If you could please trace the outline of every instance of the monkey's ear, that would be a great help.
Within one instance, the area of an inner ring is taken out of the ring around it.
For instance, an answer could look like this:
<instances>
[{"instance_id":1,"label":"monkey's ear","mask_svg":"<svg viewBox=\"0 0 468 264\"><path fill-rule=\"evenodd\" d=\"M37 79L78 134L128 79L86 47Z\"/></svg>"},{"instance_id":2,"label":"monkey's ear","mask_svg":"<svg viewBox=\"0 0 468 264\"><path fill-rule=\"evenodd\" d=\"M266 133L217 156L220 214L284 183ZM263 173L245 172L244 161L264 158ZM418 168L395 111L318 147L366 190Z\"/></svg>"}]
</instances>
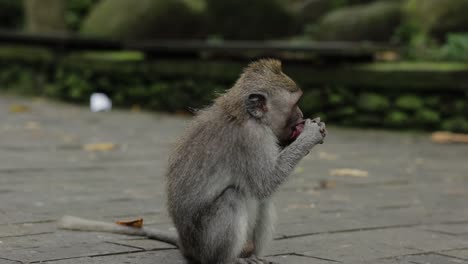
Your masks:
<instances>
[{"instance_id":1,"label":"monkey's ear","mask_svg":"<svg viewBox=\"0 0 468 264\"><path fill-rule=\"evenodd\" d=\"M265 93L260 92L256 92L249 95L246 103L246 107L247 111L252 117L257 118L262 118L265 112L267 112L266 100L267 97Z\"/></svg>"}]
</instances>

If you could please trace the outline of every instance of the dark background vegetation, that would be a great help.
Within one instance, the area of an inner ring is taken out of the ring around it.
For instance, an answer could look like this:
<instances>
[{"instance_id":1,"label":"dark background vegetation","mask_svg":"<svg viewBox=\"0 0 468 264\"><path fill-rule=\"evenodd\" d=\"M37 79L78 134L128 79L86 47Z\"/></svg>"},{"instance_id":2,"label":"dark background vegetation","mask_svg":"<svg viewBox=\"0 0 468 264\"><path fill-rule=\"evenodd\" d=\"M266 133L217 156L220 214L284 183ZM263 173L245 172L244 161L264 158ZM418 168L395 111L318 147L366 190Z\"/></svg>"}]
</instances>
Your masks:
<instances>
[{"instance_id":1,"label":"dark background vegetation","mask_svg":"<svg viewBox=\"0 0 468 264\"><path fill-rule=\"evenodd\" d=\"M285 71L296 79L306 92L302 104L307 116L319 115L331 124L405 129L444 130L468 133L468 1L462 0L194 0L0 0L0 28L4 30L41 34L74 34L84 37L139 41L171 39L194 39L221 42L231 40L281 40L293 44L314 41L376 42L399 46L398 54L383 54L383 58L365 62L351 62L327 63L312 61L298 65L285 65ZM221 92L233 84L245 62L229 61L178 60L173 61L132 51L118 52L79 52L71 53L28 46L0 45L0 86L3 90L48 96L74 102L85 103L93 91L107 92L117 106L128 107L137 106L153 110L175 112L201 107L208 104L216 93Z\"/></svg>"}]
</instances>

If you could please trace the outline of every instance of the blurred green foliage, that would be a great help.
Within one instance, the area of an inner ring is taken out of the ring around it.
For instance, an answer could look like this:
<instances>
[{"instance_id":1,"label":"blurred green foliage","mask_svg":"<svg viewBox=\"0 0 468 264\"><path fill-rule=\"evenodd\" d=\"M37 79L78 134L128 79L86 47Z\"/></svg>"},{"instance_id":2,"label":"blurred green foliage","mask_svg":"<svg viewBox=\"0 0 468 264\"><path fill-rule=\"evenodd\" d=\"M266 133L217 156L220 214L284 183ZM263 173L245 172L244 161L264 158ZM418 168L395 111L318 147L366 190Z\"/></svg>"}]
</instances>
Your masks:
<instances>
[{"instance_id":1,"label":"blurred green foliage","mask_svg":"<svg viewBox=\"0 0 468 264\"><path fill-rule=\"evenodd\" d=\"M25 18L24 13L23 0L0 0L0 28L4 29L13 30L19 30L25 25L24 20ZM80 27L83 19L91 9L99 0L66 0L67 2L65 16L67 30L68 29L72 31L77 31Z\"/></svg>"},{"instance_id":2,"label":"blurred green foliage","mask_svg":"<svg viewBox=\"0 0 468 264\"><path fill-rule=\"evenodd\" d=\"M21 27L23 23L23 8L22 1L18 0L0 0L0 28L5 29L17 29Z\"/></svg>"},{"instance_id":3,"label":"blurred green foliage","mask_svg":"<svg viewBox=\"0 0 468 264\"><path fill-rule=\"evenodd\" d=\"M445 42L441 45L438 44L426 34L421 33L413 35L405 50L404 55L406 58L423 61L468 61L468 33L449 33Z\"/></svg>"},{"instance_id":4,"label":"blurred green foliage","mask_svg":"<svg viewBox=\"0 0 468 264\"><path fill-rule=\"evenodd\" d=\"M73 31L78 31L80 28L83 20L98 1L99 0L67 0L67 10L65 18L67 24L67 28Z\"/></svg>"},{"instance_id":5,"label":"blurred green foliage","mask_svg":"<svg viewBox=\"0 0 468 264\"><path fill-rule=\"evenodd\" d=\"M384 120L385 124L386 124L390 127L399 128L399 127L403 127L409 124L410 120L410 118L408 114L404 112L397 110L391 110L386 116Z\"/></svg>"},{"instance_id":6,"label":"blurred green foliage","mask_svg":"<svg viewBox=\"0 0 468 264\"><path fill-rule=\"evenodd\" d=\"M320 116L335 124L392 128L443 129L459 132L468 132L468 94L465 83L468 67L466 63L441 63L440 61L468 61L468 1L460 0L256 0L67 0L66 22L68 29L92 36L128 39L169 38L256 39L280 39L298 35L315 40L390 41L406 45L404 57L424 61L420 63L407 62L377 63L349 67L338 65L334 70L298 67L292 73L303 87L317 87L306 89L300 105L307 116ZM137 104L146 109L170 112L202 107L210 103L214 96L230 86L238 76L244 64L238 62L168 61L159 60L145 61L144 54L137 52L82 52L58 58L51 51L18 47L1 47L0 52L0 89L33 94L39 94L74 102L87 103L91 92L106 92L117 106L131 106ZM1 27L12 29L22 27L22 0L0 0L0 17ZM432 82L425 81L430 73Z\"/></svg>"},{"instance_id":7,"label":"blurred green foliage","mask_svg":"<svg viewBox=\"0 0 468 264\"><path fill-rule=\"evenodd\" d=\"M390 103L388 99L384 96L374 93L363 93L358 97L357 104L360 109L361 109L365 111L374 112L382 112L386 111L390 107Z\"/></svg>"},{"instance_id":8,"label":"blurred green foliage","mask_svg":"<svg viewBox=\"0 0 468 264\"><path fill-rule=\"evenodd\" d=\"M415 95L402 95L397 98L396 102L396 106L401 109L409 111L415 111L422 108L424 104L422 100L419 96Z\"/></svg>"},{"instance_id":9,"label":"blurred green foliage","mask_svg":"<svg viewBox=\"0 0 468 264\"><path fill-rule=\"evenodd\" d=\"M468 1L464 0L407 0L406 9L408 23L410 23L423 32L436 37L443 40L448 32L459 32L468 30L468 16L466 15L468 11Z\"/></svg>"},{"instance_id":10,"label":"blurred green foliage","mask_svg":"<svg viewBox=\"0 0 468 264\"><path fill-rule=\"evenodd\" d=\"M439 55L439 59L454 61L468 61L468 33L458 34L453 33L448 35L446 43L440 48Z\"/></svg>"},{"instance_id":11,"label":"blurred green foliage","mask_svg":"<svg viewBox=\"0 0 468 264\"><path fill-rule=\"evenodd\" d=\"M116 106L127 107L138 105L145 109L173 112L180 111L188 111L192 108L200 108L209 104L215 96L231 86L240 73L244 63L230 62L171 61L167 60L144 61L141 54L132 52L102 54L89 52L67 56L59 60L46 50L32 50L13 48L0 48L0 87L5 90L45 96L80 103L87 103L92 92L103 92L109 95ZM299 69L287 69L302 87L317 87L305 89L300 104L305 115L310 117L319 115L329 123L353 126L405 129L445 129L458 132L468 132L468 93L461 90L427 90L415 88L409 89L374 89L370 91L369 87L324 84L311 86L309 81L316 81L317 75L310 75L297 75ZM446 72L449 79L452 71L448 68L441 72Z\"/></svg>"}]
</instances>

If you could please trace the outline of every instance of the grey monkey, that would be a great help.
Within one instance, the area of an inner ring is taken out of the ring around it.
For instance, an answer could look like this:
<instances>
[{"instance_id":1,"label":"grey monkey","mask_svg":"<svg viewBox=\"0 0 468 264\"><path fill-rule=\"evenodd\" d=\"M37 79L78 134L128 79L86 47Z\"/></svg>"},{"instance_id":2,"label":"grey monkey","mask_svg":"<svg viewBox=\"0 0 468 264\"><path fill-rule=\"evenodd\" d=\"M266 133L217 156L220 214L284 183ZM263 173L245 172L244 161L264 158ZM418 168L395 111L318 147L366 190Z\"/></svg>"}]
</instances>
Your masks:
<instances>
[{"instance_id":1,"label":"grey monkey","mask_svg":"<svg viewBox=\"0 0 468 264\"><path fill-rule=\"evenodd\" d=\"M275 215L271 196L286 179L300 160L317 144L322 143L327 132L324 123L320 122L320 118L304 120L298 105L302 92L292 79L283 73L279 60L265 59L251 63L244 71L232 88L217 98L211 106L198 112L191 124L171 155L167 172L168 209L178 234L170 234L159 230L141 229L65 216L60 222L60 226L66 229L113 232L146 236L176 245L190 262L203 264L221 264L270 263L260 257L264 252L266 244L271 240Z\"/></svg>"}]
</instances>

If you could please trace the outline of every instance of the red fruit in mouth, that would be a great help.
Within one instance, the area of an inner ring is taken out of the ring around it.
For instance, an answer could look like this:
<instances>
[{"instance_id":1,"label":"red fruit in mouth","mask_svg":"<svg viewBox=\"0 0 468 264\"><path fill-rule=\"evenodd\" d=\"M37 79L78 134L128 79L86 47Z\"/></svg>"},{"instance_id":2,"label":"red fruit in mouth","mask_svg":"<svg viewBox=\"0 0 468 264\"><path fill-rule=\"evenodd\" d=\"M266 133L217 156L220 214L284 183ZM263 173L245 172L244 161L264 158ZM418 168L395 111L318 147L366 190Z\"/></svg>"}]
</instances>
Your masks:
<instances>
[{"instance_id":1,"label":"red fruit in mouth","mask_svg":"<svg viewBox=\"0 0 468 264\"><path fill-rule=\"evenodd\" d=\"M305 120L296 124L292 129L292 131L290 137L291 140L295 140L302 132L304 128L305 122Z\"/></svg>"}]
</instances>

